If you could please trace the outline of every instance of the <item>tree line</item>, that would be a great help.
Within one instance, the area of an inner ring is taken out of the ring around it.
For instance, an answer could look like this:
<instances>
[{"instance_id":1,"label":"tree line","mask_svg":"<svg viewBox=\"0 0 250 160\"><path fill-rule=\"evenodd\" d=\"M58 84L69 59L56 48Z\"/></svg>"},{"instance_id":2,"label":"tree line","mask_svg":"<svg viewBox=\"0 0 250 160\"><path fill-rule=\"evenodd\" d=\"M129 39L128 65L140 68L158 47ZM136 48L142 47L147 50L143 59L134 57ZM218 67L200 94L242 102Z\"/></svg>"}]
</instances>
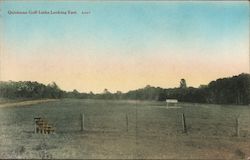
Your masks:
<instances>
[{"instance_id":1,"label":"tree line","mask_svg":"<svg viewBox=\"0 0 250 160\"><path fill-rule=\"evenodd\" d=\"M45 98L62 98L65 91L62 91L55 82L53 82L47 85L42 84L37 82L25 81L13 82L15 81L6 81L8 82L1 81L0 84L0 97L3 98L15 99L18 98L28 98L32 99Z\"/></svg>"},{"instance_id":2,"label":"tree line","mask_svg":"<svg viewBox=\"0 0 250 160\"><path fill-rule=\"evenodd\" d=\"M242 73L242 74L236 76L225 78L221 78L211 82L207 85L202 85L197 88L191 87L187 87L185 79L180 80L180 87L174 88L165 89L158 87L147 86L144 88L132 91L126 92L128 93L123 94L123 98L126 99L152 100L166 101L164 100L168 99L177 99L178 101L185 102L202 103L225 104L250 104L250 74L246 74Z\"/></svg>"},{"instance_id":3,"label":"tree line","mask_svg":"<svg viewBox=\"0 0 250 160\"><path fill-rule=\"evenodd\" d=\"M75 90L69 92L61 90L55 82L45 85L37 82L25 81L13 82L15 81L0 82L0 97L13 99L16 98L35 98L33 99L42 98L69 98L92 99L109 99L122 100L120 99L129 100L151 100L164 101L167 99L176 99L181 102L207 103L222 104L250 104L250 74L243 73L236 76L225 78L221 78L211 82L207 85L202 85L197 88L191 87L187 87L185 79L181 79L179 87L173 88L169 88L165 89L160 87L155 87L148 85L146 87L135 90L129 91L125 93L118 91L114 93L109 92L108 89L104 89L103 93L97 94L92 93L94 92L86 93L81 93Z\"/></svg>"}]
</instances>

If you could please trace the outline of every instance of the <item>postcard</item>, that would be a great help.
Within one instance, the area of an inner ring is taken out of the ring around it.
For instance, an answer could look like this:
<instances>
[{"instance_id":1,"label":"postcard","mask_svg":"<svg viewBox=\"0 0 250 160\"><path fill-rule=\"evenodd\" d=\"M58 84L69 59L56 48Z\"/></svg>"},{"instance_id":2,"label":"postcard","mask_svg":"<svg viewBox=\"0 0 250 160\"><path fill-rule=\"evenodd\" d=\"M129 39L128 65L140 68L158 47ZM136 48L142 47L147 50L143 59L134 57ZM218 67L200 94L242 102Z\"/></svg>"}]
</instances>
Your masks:
<instances>
[{"instance_id":1,"label":"postcard","mask_svg":"<svg viewBox=\"0 0 250 160\"><path fill-rule=\"evenodd\" d=\"M129 1L112 1L28 0L0 0L0 159L187 159L250 159L250 56L249 47L250 10L248 1Z\"/></svg>"}]
</instances>

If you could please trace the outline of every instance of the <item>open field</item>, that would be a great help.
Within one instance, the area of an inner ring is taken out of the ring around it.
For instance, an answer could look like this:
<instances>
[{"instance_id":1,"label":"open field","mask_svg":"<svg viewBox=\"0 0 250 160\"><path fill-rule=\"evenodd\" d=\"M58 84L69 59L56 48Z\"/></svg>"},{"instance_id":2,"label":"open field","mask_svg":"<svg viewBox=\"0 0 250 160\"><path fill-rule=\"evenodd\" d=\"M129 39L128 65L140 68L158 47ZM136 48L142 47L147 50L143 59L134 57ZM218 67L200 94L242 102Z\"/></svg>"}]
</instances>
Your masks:
<instances>
[{"instance_id":1,"label":"open field","mask_svg":"<svg viewBox=\"0 0 250 160\"><path fill-rule=\"evenodd\" d=\"M177 108L172 107L167 110L164 102L137 101L86 100L66 99L57 101L53 101L25 106L0 107L0 158L76 158L85 159L98 158L105 158L120 159L129 158L134 159L138 158L177 159L245 159L250 156L250 106L229 106L181 103ZM34 117L42 116L56 126L56 133L47 135L38 134L34 134ZM182 134L182 113L185 113L187 124L188 134ZM239 114L240 134L239 138L235 136L235 119ZM85 132L80 132L80 113L84 113L85 119Z\"/></svg>"}]
</instances>

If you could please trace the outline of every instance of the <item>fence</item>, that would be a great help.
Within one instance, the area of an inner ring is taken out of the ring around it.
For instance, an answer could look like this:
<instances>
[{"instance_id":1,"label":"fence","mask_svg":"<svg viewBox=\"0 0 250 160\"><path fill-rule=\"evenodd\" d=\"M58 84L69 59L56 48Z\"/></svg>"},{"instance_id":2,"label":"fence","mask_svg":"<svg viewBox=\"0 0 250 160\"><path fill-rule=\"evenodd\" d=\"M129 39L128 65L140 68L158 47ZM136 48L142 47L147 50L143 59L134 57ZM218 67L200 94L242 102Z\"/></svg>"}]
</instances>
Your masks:
<instances>
[{"instance_id":1,"label":"fence","mask_svg":"<svg viewBox=\"0 0 250 160\"><path fill-rule=\"evenodd\" d=\"M204 118L194 116L192 113L186 113L182 112L182 114L179 113L175 115L177 120L176 126L175 126L177 130L182 130L182 133L188 134L203 133L207 135L211 134L212 131L217 132L211 135L219 135L216 134L222 130L222 132L226 131L237 137L245 135L244 130L242 130L243 126L242 121L240 122L239 116L232 120L231 118L230 125L224 126L224 124L220 124L223 122L216 121L220 125L215 126L213 122L209 121L210 117L206 119ZM120 123L119 127L121 132L128 132L132 133L136 130L137 133L139 126L139 130L148 132L152 131L157 130L158 133L168 133L169 130L166 128L171 128L173 134L174 132L170 125L175 121L168 121L168 117L163 114L162 113L162 117L148 117L148 115L143 117L141 116L138 117L127 113L123 113L124 117L120 113L119 120L107 121L103 118L100 122L104 124L112 122L112 124ZM50 134L55 132L55 127L49 123L45 118L39 117L34 118L35 122L35 133ZM78 119L77 125L74 126L78 128L81 132L95 130L97 126L95 124L99 122L95 120L94 123L88 123L91 121L88 119L96 118L89 115L87 115L87 121L85 121L86 116L83 112L80 115L80 120ZM110 115L109 119L114 119ZM165 123L166 127L162 128L162 127ZM138 112L139 116L141 114L139 110ZM105 127L100 129L105 130ZM161 121L157 121L158 118ZM107 127L106 129L112 129ZM60 124L62 123L60 119ZM66 127L69 129L71 128Z\"/></svg>"}]
</instances>

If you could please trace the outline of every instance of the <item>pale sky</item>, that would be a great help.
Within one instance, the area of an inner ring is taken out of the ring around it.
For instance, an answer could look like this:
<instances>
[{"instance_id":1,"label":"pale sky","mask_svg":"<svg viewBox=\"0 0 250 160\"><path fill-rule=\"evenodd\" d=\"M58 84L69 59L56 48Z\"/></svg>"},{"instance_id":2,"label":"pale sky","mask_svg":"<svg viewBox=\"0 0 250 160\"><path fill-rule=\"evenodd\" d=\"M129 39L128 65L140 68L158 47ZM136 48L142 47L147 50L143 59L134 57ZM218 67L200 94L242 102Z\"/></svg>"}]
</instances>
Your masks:
<instances>
[{"instance_id":1,"label":"pale sky","mask_svg":"<svg viewBox=\"0 0 250 160\"><path fill-rule=\"evenodd\" d=\"M207 84L212 80L223 77L237 75L243 72L249 73L249 2L173 2L167 1L153 2L139 1L135 2L129 1L125 2L117 1L96 2L77 1L73 2L61 1L50 2L46 1L29 1L25 2L19 1L0 1L2 17L0 19L1 27L0 80L27 81L36 81L46 84L55 81L61 89L68 90L76 89L82 92L101 92L106 88L112 92L119 90L125 92L129 90L143 87L147 85L158 86L165 88L178 87L181 78L185 78L189 86L197 87L201 84ZM57 11L77 10L78 15L10 15L7 11L30 11L28 10ZM81 11L87 11L91 14L81 15Z\"/></svg>"}]
</instances>

